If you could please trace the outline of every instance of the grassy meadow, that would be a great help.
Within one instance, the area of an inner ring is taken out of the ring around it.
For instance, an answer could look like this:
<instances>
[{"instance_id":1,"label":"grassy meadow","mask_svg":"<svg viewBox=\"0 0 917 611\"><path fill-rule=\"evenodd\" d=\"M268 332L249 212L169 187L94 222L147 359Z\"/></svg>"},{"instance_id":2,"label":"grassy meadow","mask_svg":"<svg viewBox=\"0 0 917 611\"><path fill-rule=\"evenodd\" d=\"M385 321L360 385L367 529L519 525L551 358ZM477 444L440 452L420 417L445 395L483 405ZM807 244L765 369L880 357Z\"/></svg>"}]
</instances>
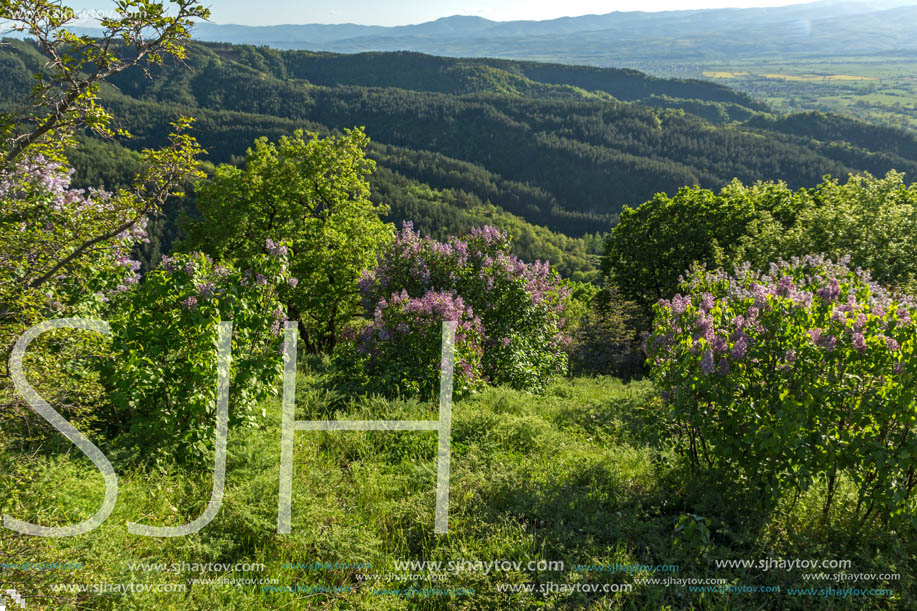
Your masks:
<instances>
[{"instance_id":1,"label":"grassy meadow","mask_svg":"<svg viewBox=\"0 0 917 611\"><path fill-rule=\"evenodd\" d=\"M210 496L212 468L161 471L102 445L119 474L119 499L113 514L100 528L82 537L50 539L20 536L7 529L0 531L0 547L7 562L82 563L78 570L4 570L3 581L26 597L29 609L671 609L908 609L916 594L917 540L902 533L872 532L852 541L853 525L833 520L820 524L820 490L812 490L795 504L764 513L748 486L724 476L713 482L691 474L668 440L654 431L654 390L650 382L598 377L558 381L541 397L498 387L454 403L449 534L433 535L436 477L435 432L296 432L292 534L277 535L280 399L263 403L268 424L259 430L233 430L229 436L226 489L222 507L213 522L194 535L165 540L128 535L127 521L158 525L186 524L201 514ZM23 434L2 436L2 513L47 525L63 525L86 519L99 505L105 488L99 473L75 448L33 418L23 418ZM419 402L348 397L328 386L327 363L313 357L301 368L297 388L297 419L437 419L436 405ZM850 559L852 573L899 573L900 580L885 583L894 594L882 597L792 596L786 589L817 587L801 578L801 570L717 569L716 559ZM563 561L564 571L449 571L398 571L394 562L403 561ZM780 592L695 592L685 585L645 585L641 578L725 579L725 585L780 588ZM184 584L184 592L95 593L54 591L56 584L130 584ZM131 570L131 564L261 563L264 571L205 572L187 566L178 572ZM594 572L577 565L678 565L678 572ZM392 588L473 589L473 595L391 595ZM577 585L625 584L633 587L611 595L570 590ZM340 563L347 568L291 568L285 564ZM533 583L535 591L510 593L499 590ZM39 443L23 444L28 429ZM224 585L196 580L242 580ZM275 580L266 585L243 580Z\"/></svg>"}]
</instances>

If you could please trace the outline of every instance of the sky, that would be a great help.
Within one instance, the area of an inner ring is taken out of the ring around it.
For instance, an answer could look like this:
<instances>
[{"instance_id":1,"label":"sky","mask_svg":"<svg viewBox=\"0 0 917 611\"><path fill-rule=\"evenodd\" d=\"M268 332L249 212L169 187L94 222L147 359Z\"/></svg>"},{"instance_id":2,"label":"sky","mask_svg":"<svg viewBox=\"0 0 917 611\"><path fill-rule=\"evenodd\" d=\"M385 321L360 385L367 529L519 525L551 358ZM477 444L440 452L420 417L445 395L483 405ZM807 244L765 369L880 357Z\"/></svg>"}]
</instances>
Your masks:
<instances>
[{"instance_id":1,"label":"sky","mask_svg":"<svg viewBox=\"0 0 917 611\"><path fill-rule=\"evenodd\" d=\"M212 12L211 22L224 24L261 25L322 23L326 24L349 23L390 26L421 23L452 15L475 15L496 21L553 19L557 17L639 10L646 11L675 10L706 8L778 6L801 3L806 0L683 0L565 0L561 2L557 0L336 0L328 2L301 0L203 0ZM113 0L72 0L65 3L84 15L90 16L101 11L111 11L114 5Z\"/></svg>"}]
</instances>

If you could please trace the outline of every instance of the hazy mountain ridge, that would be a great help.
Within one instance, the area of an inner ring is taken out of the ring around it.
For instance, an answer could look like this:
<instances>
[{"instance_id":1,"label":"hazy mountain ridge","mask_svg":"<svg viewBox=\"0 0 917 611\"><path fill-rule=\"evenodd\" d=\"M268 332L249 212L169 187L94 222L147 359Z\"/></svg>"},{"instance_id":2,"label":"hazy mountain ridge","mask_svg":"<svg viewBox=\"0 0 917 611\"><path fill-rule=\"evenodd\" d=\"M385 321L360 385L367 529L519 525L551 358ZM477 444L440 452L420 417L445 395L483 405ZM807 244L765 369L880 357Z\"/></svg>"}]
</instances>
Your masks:
<instances>
[{"instance_id":1,"label":"hazy mountain ridge","mask_svg":"<svg viewBox=\"0 0 917 611\"><path fill-rule=\"evenodd\" d=\"M677 61L679 57L730 57L769 49L783 53L820 53L870 52L917 47L917 29L902 26L913 21L915 7L893 2L824 2L768 8L691 10L656 12L617 12L541 21L494 22L479 17L455 16L415 25L391 27L348 25L317 25L245 26L202 23L195 28L195 36L201 40L263 45L287 49L307 49L343 52L411 50L439 55L533 58L562 57L572 62L608 66L632 58L656 58ZM639 46L627 46L639 40Z\"/></svg>"}]
</instances>

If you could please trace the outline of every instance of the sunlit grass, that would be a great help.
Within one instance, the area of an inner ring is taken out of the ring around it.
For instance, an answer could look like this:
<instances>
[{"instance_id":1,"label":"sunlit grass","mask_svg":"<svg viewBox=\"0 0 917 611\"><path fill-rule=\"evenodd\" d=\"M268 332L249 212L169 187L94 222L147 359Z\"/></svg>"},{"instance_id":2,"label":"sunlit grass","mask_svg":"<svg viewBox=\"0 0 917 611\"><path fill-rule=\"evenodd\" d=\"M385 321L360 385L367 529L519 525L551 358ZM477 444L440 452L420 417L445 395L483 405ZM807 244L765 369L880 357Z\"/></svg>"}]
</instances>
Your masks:
<instances>
[{"instance_id":1,"label":"sunlit grass","mask_svg":"<svg viewBox=\"0 0 917 611\"><path fill-rule=\"evenodd\" d=\"M572 571L573 564L679 564L678 577L727 577L732 584L804 587L798 574L716 570L714 558L815 557L855 559L855 572L899 572L903 579L891 586L903 597L914 594L915 550L913 533L871 534L872 545L847 548L851 528L839 513L827 527L819 521L821 490L815 487L789 510L787 502L771 512L729 475L690 474L667 439L659 436L647 406L654 392L649 382L623 383L610 377L556 382L542 397L500 388L456 402L454 407L449 535L433 535L436 477L436 433L304 432L296 433L292 534L277 535L280 430L278 399L264 403L268 421L263 428L230 434L225 499L213 523L192 536L155 540L127 534L127 521L169 526L195 520L210 498L212 464L190 465L161 472L140 467L120 469L120 494L115 511L102 527L84 536L65 539L28 538L0 530L3 561L82 562L81 571L3 572L4 583L26 595L30 609L525 609L529 608L602 609L812 609L805 598L690 593L683 587L636 586L632 593L604 596L582 594L502 594L497 583L627 583L649 576ZM14 500L3 505L6 514L46 524L65 524L92 515L105 488L95 468L75 450L65 454L4 455L5 482L17 482ZM297 417L323 419L435 419L436 405L421 402L342 398L318 386L319 374L299 375ZM394 574L394 560L563 560L564 572L458 573L438 582L376 579L372 575ZM186 593L80 594L53 593L53 583L133 583L184 583ZM192 574L131 571L127 565L134 563L264 563L265 572ZM350 586L349 594L264 593L259 585L192 584L192 578L276 579L279 585ZM369 595L370 587L413 587L473 587L475 596L415 599ZM711 543L675 539L674 524L690 513L710 520ZM284 570L281 564L313 562L372 562L372 571ZM832 601L834 609L886 608L887 601L862 598Z\"/></svg>"}]
</instances>

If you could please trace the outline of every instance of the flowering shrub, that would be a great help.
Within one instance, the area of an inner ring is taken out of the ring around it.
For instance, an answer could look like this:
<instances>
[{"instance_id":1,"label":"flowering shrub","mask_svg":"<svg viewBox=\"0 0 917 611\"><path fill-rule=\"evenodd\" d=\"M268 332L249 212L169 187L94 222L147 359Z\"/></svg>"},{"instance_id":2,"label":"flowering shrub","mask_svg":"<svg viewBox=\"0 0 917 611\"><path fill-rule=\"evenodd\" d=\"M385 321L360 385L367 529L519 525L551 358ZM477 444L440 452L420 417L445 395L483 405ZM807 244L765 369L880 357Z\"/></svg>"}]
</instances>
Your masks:
<instances>
[{"instance_id":1,"label":"flowering shrub","mask_svg":"<svg viewBox=\"0 0 917 611\"><path fill-rule=\"evenodd\" d=\"M275 389L277 377L282 371L281 342L285 312L277 298L278 287L294 281L289 275L285 244L273 245L274 254L261 257L258 269L240 272L230 266L215 265L207 256L197 253L164 258L158 268L150 272L141 286L121 298L118 318L112 322L113 356L103 375L116 407L129 425L131 437L156 447L159 452L177 451L179 457L203 453L214 440L217 373L217 342L219 321L233 321L233 333L230 378L229 426L256 423L253 407Z\"/></svg>"},{"instance_id":2,"label":"flowering shrub","mask_svg":"<svg viewBox=\"0 0 917 611\"><path fill-rule=\"evenodd\" d=\"M57 162L36 155L21 158L18 163L0 167L0 375L7 375L6 366L12 346L25 330L44 320L69 317L103 318L109 297L136 284L138 263L128 258L136 243L146 240L145 221L129 198L98 190L70 189L72 170ZM93 368L86 365L93 357L103 357L107 342L101 334L62 330L40 336L31 347L26 357L27 375L41 395L60 407L72 421L80 425L90 425L101 416L94 406L100 399L101 389L96 382ZM1 384L0 399L4 404L22 404L16 392L7 400L12 385ZM81 254L80 248L88 243L92 245ZM14 412L12 418L22 418Z\"/></svg>"},{"instance_id":3,"label":"flowering shrub","mask_svg":"<svg viewBox=\"0 0 917 611\"><path fill-rule=\"evenodd\" d=\"M361 284L363 304L374 320L362 335L362 350L379 355L374 359L375 367L390 370L386 378L390 380L400 375L421 376L434 380L439 360L429 358L440 343L435 340L430 350L410 352L399 359L386 359L382 355L391 354L394 346L416 334L418 342L435 321L454 320L461 323L463 360L457 364L464 384L473 387L487 381L537 391L552 377L566 372L567 358L564 348L569 341L564 332L564 305L569 293L547 263L526 264L509 253L510 240L507 234L491 227L473 230L465 236L452 238L442 243L415 233L411 223L405 223L394 242L380 258L375 270L364 274ZM417 360L403 373L398 373L410 357ZM391 327L395 320L402 327Z\"/></svg>"},{"instance_id":4,"label":"flowering shrub","mask_svg":"<svg viewBox=\"0 0 917 611\"><path fill-rule=\"evenodd\" d=\"M37 310L44 316L59 315L81 304L101 304L107 294L118 287L122 290L138 281L136 264L127 257L138 242L147 240L145 217L130 223L136 212L112 194L104 191L69 188L73 170L39 156L22 162L10 170L0 169L0 243L0 303L4 308L4 319L10 313ZM112 236L95 244L91 256L63 262L69 253L91 237L108 232ZM125 230L116 230L121 225L129 225Z\"/></svg>"},{"instance_id":5,"label":"flowering shrub","mask_svg":"<svg viewBox=\"0 0 917 611\"><path fill-rule=\"evenodd\" d=\"M483 351L482 342L484 334L480 320L469 306L453 293L427 291L422 298L411 298L405 289L379 301L374 312L373 324L363 329L360 340L359 351L370 356L367 365L368 372L380 387L399 388L409 393L430 396L438 389L438 367L441 354L442 332L442 321L456 321L454 375L453 388L455 392L462 393L482 386L483 380L481 359Z\"/></svg>"},{"instance_id":6,"label":"flowering shrub","mask_svg":"<svg viewBox=\"0 0 917 611\"><path fill-rule=\"evenodd\" d=\"M682 285L684 293L655 305L655 324L645 346L654 377L662 390L669 417L694 463L738 469L739 475L776 496L791 488L798 494L818 478L827 484L824 514L827 518L840 478L847 477L857 486L859 497L855 512L861 517L894 517L913 509L917 434L915 300L890 294L871 281L868 273L817 256L772 265L768 274L754 273L748 266L738 267L732 275L695 268Z\"/></svg>"}]
</instances>

